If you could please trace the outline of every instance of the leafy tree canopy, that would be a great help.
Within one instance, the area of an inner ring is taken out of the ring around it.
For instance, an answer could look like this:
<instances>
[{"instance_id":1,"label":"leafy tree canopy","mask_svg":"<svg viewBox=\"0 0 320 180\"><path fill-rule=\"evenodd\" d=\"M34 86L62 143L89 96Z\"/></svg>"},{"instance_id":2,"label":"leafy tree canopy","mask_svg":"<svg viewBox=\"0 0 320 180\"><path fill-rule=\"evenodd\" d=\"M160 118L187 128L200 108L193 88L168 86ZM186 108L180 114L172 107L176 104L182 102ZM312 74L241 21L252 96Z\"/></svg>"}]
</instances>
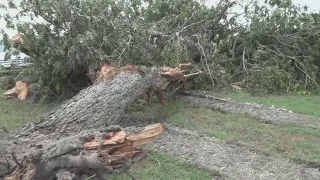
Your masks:
<instances>
[{"instance_id":1,"label":"leafy tree canopy","mask_svg":"<svg viewBox=\"0 0 320 180\"><path fill-rule=\"evenodd\" d=\"M254 94L277 93L284 93L303 89L312 90L317 90L319 86L318 68L320 64L319 21L319 13L308 13L308 8L294 5L291 0L267 0L261 4L254 0L247 4L242 3L243 13L237 14L231 14L231 8L240 4L236 1L221 0L215 7L207 7L202 2L195 0L178 0L174 1L164 0L66 0L59 1L53 0L23 0L18 4L14 4L12 0L7 0L9 6L4 8L18 9L19 13L15 16L4 15L8 27L13 28L24 35L24 47L29 50L33 66L27 71L31 76L40 77L40 84L59 94L78 83L79 86L86 86L86 73L93 70L101 62L109 62L119 66L129 63L148 66L171 65L192 60L200 68L204 71L203 75L196 80L190 79L193 88L202 89L225 88L234 81L241 81L243 86ZM18 19L28 15L32 21L21 23L13 23ZM10 46L7 35L3 32L5 45ZM249 23L243 24L240 20L244 19Z\"/></svg>"}]
</instances>

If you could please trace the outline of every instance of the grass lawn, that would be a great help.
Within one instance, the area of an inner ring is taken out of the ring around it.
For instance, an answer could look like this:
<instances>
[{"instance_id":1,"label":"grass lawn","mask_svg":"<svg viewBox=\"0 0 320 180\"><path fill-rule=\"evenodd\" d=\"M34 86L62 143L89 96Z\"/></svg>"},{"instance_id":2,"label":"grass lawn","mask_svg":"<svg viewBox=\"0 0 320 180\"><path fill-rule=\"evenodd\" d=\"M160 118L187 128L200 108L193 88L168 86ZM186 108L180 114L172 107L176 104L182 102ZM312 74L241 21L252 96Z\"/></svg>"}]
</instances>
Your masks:
<instances>
[{"instance_id":1,"label":"grass lawn","mask_svg":"<svg viewBox=\"0 0 320 180\"><path fill-rule=\"evenodd\" d=\"M184 103L177 101L175 102L169 102L169 107L164 107L156 103L149 107L139 108L138 111L145 117L150 117L150 119L164 119L178 126L196 130L201 133L208 136L213 136L231 143L236 143L241 142L261 152L272 155L280 155L315 166L320 166L320 131L314 129L290 125L280 125L266 124L246 115L232 114L225 114L207 109L201 108L187 108ZM130 170L131 174L140 179L212 179L213 174L194 166L188 165L176 158L161 152L153 152L150 157L137 164ZM4 127L9 130L34 119L50 110L50 108L42 105L33 105L1 98L0 101L0 127ZM318 98L320 101L320 96L282 96L262 98L248 96L241 94L231 95L236 99L273 105L287 108L297 112L320 116ZM120 179L131 179L126 175L112 175L110 178L115 180Z\"/></svg>"},{"instance_id":2,"label":"grass lawn","mask_svg":"<svg viewBox=\"0 0 320 180\"><path fill-rule=\"evenodd\" d=\"M154 104L150 107L145 109L143 114L146 116L150 116L156 119L160 119L159 116L163 116L170 122L178 126L188 128L209 136L213 136L220 139L233 143L242 142L259 151L271 155L281 155L297 161L302 161L312 165L320 165L320 131L315 129L302 127L291 125L276 125L263 123L254 118L238 114L225 114L207 109L201 108L188 108L181 102L169 102L170 107L164 108L157 104Z\"/></svg>"},{"instance_id":3,"label":"grass lawn","mask_svg":"<svg viewBox=\"0 0 320 180\"><path fill-rule=\"evenodd\" d=\"M180 160L165 153L161 152L154 152L149 155L149 157L136 164L130 171L132 175L136 177L140 180L162 180L172 179L179 180L212 180L213 174L205 170L199 168L195 166L188 165L184 163ZM22 102L0 98L0 128L3 127L8 130L18 127L22 124L35 120L39 116L43 115L50 110L50 107L38 104L34 105L29 104ZM127 180L125 179L131 180L131 178L124 174L119 175L112 175L107 179L116 180ZM1 135L1 128L0 133Z\"/></svg>"},{"instance_id":4,"label":"grass lawn","mask_svg":"<svg viewBox=\"0 0 320 180\"><path fill-rule=\"evenodd\" d=\"M288 109L298 113L302 113L306 114L320 117L320 95L312 95L308 96L298 95L291 95L260 97L255 96L251 96L245 93L231 93L227 95L227 96L232 98L236 100L246 101L250 102L254 102L268 105L272 105Z\"/></svg>"},{"instance_id":5,"label":"grass lawn","mask_svg":"<svg viewBox=\"0 0 320 180\"><path fill-rule=\"evenodd\" d=\"M185 164L185 163L178 159L166 153L160 152L153 152L144 160L138 163L130 169L130 173L135 177L140 180L212 180L214 175L206 171L195 166ZM129 176L125 174L115 175L108 176L108 179L113 180L132 180Z\"/></svg>"},{"instance_id":6,"label":"grass lawn","mask_svg":"<svg viewBox=\"0 0 320 180\"><path fill-rule=\"evenodd\" d=\"M5 129L10 130L19 126L24 123L34 120L39 116L42 115L50 110L50 108L46 106L38 104L29 104L22 102L21 102L14 100L8 100L4 98L0 98L0 127L4 127Z\"/></svg>"}]
</instances>

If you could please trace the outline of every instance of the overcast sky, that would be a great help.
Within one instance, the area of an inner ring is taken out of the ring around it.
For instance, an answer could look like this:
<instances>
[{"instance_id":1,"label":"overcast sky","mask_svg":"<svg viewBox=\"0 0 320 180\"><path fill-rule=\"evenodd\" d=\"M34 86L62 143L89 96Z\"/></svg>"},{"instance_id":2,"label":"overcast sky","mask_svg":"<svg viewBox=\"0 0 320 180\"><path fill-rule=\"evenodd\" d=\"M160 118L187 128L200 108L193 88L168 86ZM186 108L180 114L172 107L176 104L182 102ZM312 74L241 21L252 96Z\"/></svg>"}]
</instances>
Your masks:
<instances>
[{"instance_id":1,"label":"overcast sky","mask_svg":"<svg viewBox=\"0 0 320 180\"><path fill-rule=\"evenodd\" d=\"M320 8L320 1L318 0L292 0L294 4L298 4L305 5L309 6L311 9L311 11L319 12ZM209 6L211 6L218 2L220 0L206 0L206 4ZM5 27L5 21L2 19L0 19L0 29L6 28ZM238 6L233 8L233 11L236 11L241 12L241 8ZM13 36L16 32L11 30L6 32L11 36ZM7 13L2 10L0 10L0 14L2 14ZM6 2L8 0L0 0L0 3ZM249 2L252 0L242 0L245 2ZM264 2L264 0L263 0L259 0L257 1ZM20 0L14 0L14 2L18 1ZM1 36L0 38L2 38Z\"/></svg>"}]
</instances>

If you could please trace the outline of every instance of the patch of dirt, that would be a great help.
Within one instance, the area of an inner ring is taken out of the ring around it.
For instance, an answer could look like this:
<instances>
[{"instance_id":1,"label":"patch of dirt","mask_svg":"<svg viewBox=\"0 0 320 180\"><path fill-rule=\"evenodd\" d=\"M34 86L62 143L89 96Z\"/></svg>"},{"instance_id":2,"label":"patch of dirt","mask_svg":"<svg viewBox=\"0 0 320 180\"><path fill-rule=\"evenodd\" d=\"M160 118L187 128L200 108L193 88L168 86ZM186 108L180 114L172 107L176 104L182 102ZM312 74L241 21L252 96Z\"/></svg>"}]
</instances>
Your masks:
<instances>
[{"instance_id":1,"label":"patch of dirt","mask_svg":"<svg viewBox=\"0 0 320 180\"><path fill-rule=\"evenodd\" d=\"M236 101L229 99L224 99L205 94L206 93L194 92L180 92L180 94L176 97L188 103L190 107L198 108L202 107L211 109L226 113L233 113L246 114L250 116L258 118L266 123L279 124L293 124L301 126L314 128L316 129L320 129L320 118L315 117L307 115L297 113L281 108L275 107L254 103Z\"/></svg>"},{"instance_id":2,"label":"patch of dirt","mask_svg":"<svg viewBox=\"0 0 320 180\"><path fill-rule=\"evenodd\" d=\"M262 155L250 150L246 146L228 144L214 138L201 136L195 132L175 127L174 125L164 124L165 130L162 136L154 142L153 147L157 150L165 151L175 156L177 156L189 163L197 165L213 171L218 171L221 175L223 179L256 180L268 180L272 179L293 180L318 180L320 176L320 172L318 169L310 168L289 161L289 160L279 157L275 157Z\"/></svg>"}]
</instances>

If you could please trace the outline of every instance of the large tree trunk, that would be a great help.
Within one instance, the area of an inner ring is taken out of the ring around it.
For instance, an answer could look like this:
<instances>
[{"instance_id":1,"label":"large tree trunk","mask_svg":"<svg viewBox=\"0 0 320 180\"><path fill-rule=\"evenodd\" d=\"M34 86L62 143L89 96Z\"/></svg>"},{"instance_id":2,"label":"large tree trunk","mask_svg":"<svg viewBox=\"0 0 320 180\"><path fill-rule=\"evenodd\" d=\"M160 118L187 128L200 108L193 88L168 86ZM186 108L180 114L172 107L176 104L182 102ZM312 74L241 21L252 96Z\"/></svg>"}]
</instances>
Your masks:
<instances>
[{"instance_id":1,"label":"large tree trunk","mask_svg":"<svg viewBox=\"0 0 320 180\"><path fill-rule=\"evenodd\" d=\"M80 141L78 137L89 138L92 136L96 136L96 132L108 134L109 129L119 122L125 109L137 99L141 95L160 83L160 75L157 69L150 69L141 74L122 72L116 76L113 80L101 83L83 90L73 98L63 103L60 107L41 117L36 121L25 125L19 129L11 132L0 139L0 172L4 172L8 173L8 170L12 170L13 165L19 164L14 157L20 160L27 154L30 159L37 159L40 163L33 163L33 165L46 165L50 161L49 165L52 166L52 162L64 165L68 162L74 165L85 166L86 163L90 163L94 155L90 154L85 155L81 154L77 151L76 155L70 159L70 157L64 157L64 155L79 149L84 150L84 141ZM60 166L54 165L53 170L49 173L55 172ZM46 174L39 179L45 177L53 177ZM99 168L96 160L95 168ZM79 158L84 161L78 162Z\"/></svg>"}]
</instances>

